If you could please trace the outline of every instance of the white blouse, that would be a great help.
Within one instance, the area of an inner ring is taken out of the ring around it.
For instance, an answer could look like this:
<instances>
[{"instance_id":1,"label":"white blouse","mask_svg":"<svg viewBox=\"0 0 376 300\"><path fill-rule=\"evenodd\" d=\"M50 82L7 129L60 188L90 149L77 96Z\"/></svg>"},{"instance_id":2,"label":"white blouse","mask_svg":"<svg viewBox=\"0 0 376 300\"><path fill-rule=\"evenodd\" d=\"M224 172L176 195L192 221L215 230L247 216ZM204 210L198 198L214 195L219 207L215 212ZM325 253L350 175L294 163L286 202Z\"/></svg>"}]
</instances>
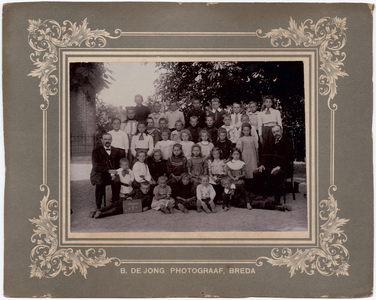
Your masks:
<instances>
[{"instance_id":1,"label":"white blouse","mask_svg":"<svg viewBox=\"0 0 376 300\"><path fill-rule=\"evenodd\" d=\"M151 135L143 134L144 139L139 141L140 133L134 136L133 137L131 143L131 152L133 156L136 156L136 149L140 148L144 149L148 149L147 154L149 156L151 155L154 148L154 143L153 139Z\"/></svg>"},{"instance_id":2,"label":"white blouse","mask_svg":"<svg viewBox=\"0 0 376 300\"><path fill-rule=\"evenodd\" d=\"M140 183L140 182L144 181L141 177L141 175L143 175L146 181L151 181L151 177L149 169L147 164L146 163L142 163L138 161L134 164L133 169L134 177L136 181Z\"/></svg>"},{"instance_id":3,"label":"white blouse","mask_svg":"<svg viewBox=\"0 0 376 300\"><path fill-rule=\"evenodd\" d=\"M281 126L282 128L282 124L280 111L272 108L269 108L270 114L266 114L267 109L261 112L259 112L259 114L261 121L261 127L259 122L259 127L258 129L260 134L262 131L262 124L271 123L269 122L274 122Z\"/></svg>"},{"instance_id":4,"label":"white blouse","mask_svg":"<svg viewBox=\"0 0 376 300\"><path fill-rule=\"evenodd\" d=\"M132 183L134 179L134 175L132 170L129 170L129 173L124 176L123 175L122 173L123 169L121 168L120 167L117 171L121 182L130 185L128 186L121 185L121 188L120 193L124 194L128 194L132 192L133 191L132 184Z\"/></svg>"},{"instance_id":5,"label":"white blouse","mask_svg":"<svg viewBox=\"0 0 376 300\"><path fill-rule=\"evenodd\" d=\"M162 141L158 141L155 146L155 149L160 149L162 153L164 161L171 157L172 153L172 147L176 143L170 140L160 140Z\"/></svg>"},{"instance_id":6,"label":"white blouse","mask_svg":"<svg viewBox=\"0 0 376 300\"><path fill-rule=\"evenodd\" d=\"M108 132L110 133L112 137L112 141L111 145L114 147L123 149L126 151L130 150L129 149L129 141L127 133L121 130L115 131L116 130L112 130Z\"/></svg>"},{"instance_id":7,"label":"white blouse","mask_svg":"<svg viewBox=\"0 0 376 300\"><path fill-rule=\"evenodd\" d=\"M182 149L185 157L188 159L191 157L192 146L194 145L194 142L190 141L182 141L178 142L182 145Z\"/></svg>"}]
</instances>

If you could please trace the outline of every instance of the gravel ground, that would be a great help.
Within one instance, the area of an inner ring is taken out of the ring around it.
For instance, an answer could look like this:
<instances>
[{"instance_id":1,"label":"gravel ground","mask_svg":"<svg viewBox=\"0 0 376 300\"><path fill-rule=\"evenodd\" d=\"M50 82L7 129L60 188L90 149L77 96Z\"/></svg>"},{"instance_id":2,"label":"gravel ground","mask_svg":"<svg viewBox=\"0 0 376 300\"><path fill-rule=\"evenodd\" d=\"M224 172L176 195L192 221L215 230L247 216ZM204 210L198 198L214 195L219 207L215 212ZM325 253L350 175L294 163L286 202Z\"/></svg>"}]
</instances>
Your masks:
<instances>
[{"instance_id":1,"label":"gravel ground","mask_svg":"<svg viewBox=\"0 0 376 300\"><path fill-rule=\"evenodd\" d=\"M296 194L296 200L292 200L292 194L287 194L286 204L288 204L292 207L292 211L275 211L255 209L251 210L235 208L231 208L228 212L224 212L220 206L217 206L217 213L213 214L199 213L191 210L188 214L184 214L176 209L174 214L167 215L157 211L149 211L141 213L127 214L98 219L89 218L89 212L95 209L95 194L94 187L90 184L89 176L91 165L79 163L80 164L71 164L71 204L73 212L71 216L71 224L72 232L174 232L207 231L307 231L307 199L303 196L306 194L305 173L305 167L300 166L296 170L294 180L300 183L299 187L300 193ZM106 193L109 200L111 192L111 187L107 186Z\"/></svg>"}]
</instances>

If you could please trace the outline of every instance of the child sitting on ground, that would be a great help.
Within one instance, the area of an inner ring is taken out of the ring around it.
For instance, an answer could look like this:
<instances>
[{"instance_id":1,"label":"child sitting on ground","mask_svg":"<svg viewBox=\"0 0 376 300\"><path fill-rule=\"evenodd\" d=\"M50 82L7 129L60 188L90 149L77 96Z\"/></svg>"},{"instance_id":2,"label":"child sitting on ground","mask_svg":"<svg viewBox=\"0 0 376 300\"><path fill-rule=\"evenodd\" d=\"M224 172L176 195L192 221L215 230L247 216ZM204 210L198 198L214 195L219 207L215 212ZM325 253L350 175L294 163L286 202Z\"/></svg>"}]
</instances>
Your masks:
<instances>
[{"instance_id":1,"label":"child sitting on ground","mask_svg":"<svg viewBox=\"0 0 376 300\"><path fill-rule=\"evenodd\" d=\"M188 213L188 210L196 210L197 208L196 191L194 184L190 181L190 177L188 173L184 173L181 175L181 179L177 184L176 189L178 196L175 196L176 201L175 203L178 208L184 213Z\"/></svg>"},{"instance_id":2,"label":"child sitting on ground","mask_svg":"<svg viewBox=\"0 0 376 300\"><path fill-rule=\"evenodd\" d=\"M221 184L224 189L223 193L222 194L223 203L222 208L223 206L224 211L228 211L230 206L232 206L240 208L246 208L250 210L252 209L250 198L245 190L242 186L235 186L229 176L226 176L221 179Z\"/></svg>"},{"instance_id":3,"label":"child sitting on ground","mask_svg":"<svg viewBox=\"0 0 376 300\"><path fill-rule=\"evenodd\" d=\"M144 212L151 209L152 197L152 192L150 183L145 181L140 184L140 188L135 190L135 194L133 195L132 199L140 199L142 202L142 208L143 212Z\"/></svg>"},{"instance_id":4,"label":"child sitting on ground","mask_svg":"<svg viewBox=\"0 0 376 300\"><path fill-rule=\"evenodd\" d=\"M132 170L129 169L129 162L125 157L120 160L120 167L117 171L117 177L118 175L120 180L121 186L119 200L107 206L94 211L90 212L90 217L99 218L115 215L123 213L123 209L122 202L132 196L133 192L132 184L134 177ZM115 176L111 179L114 180Z\"/></svg>"},{"instance_id":5,"label":"child sitting on ground","mask_svg":"<svg viewBox=\"0 0 376 300\"><path fill-rule=\"evenodd\" d=\"M172 191L170 186L167 185L167 177L165 176L160 176L158 179L158 185L156 186L155 187L153 192L154 196L151 206L153 208L151 209L160 210L164 213L169 214L174 212L174 200L171 196Z\"/></svg>"},{"instance_id":6,"label":"child sitting on ground","mask_svg":"<svg viewBox=\"0 0 376 300\"><path fill-rule=\"evenodd\" d=\"M180 143L182 146L183 153L186 158L189 159L191 156L192 146L195 144L189 139L191 138L189 130L185 129L184 128L181 132L181 135L182 141L180 141Z\"/></svg>"},{"instance_id":7,"label":"child sitting on ground","mask_svg":"<svg viewBox=\"0 0 376 300\"><path fill-rule=\"evenodd\" d=\"M215 191L213 187L209 182L209 176L207 175L201 175L200 180L201 183L197 186L196 190L197 204L197 212L202 212L202 208L206 213L211 213L211 212L215 213L216 211L214 200L214 199L216 195Z\"/></svg>"},{"instance_id":8,"label":"child sitting on ground","mask_svg":"<svg viewBox=\"0 0 376 300\"><path fill-rule=\"evenodd\" d=\"M223 207L224 211L228 211L230 206L241 208L246 208L250 210L253 208L256 209L276 210L285 211L292 211L291 206L285 204L281 204L273 200L266 200L261 196L254 196L251 198L247 193L244 188L240 186L236 187L228 176L222 177L221 183L224 189L224 191L222 196L223 200Z\"/></svg>"},{"instance_id":9,"label":"child sitting on ground","mask_svg":"<svg viewBox=\"0 0 376 300\"><path fill-rule=\"evenodd\" d=\"M200 176L203 175L207 174L208 170L207 171L208 167L207 161L203 156L201 152L201 146L197 144L192 146L192 153L191 157L188 161L187 164L188 172L195 186L197 186L199 182Z\"/></svg>"}]
</instances>

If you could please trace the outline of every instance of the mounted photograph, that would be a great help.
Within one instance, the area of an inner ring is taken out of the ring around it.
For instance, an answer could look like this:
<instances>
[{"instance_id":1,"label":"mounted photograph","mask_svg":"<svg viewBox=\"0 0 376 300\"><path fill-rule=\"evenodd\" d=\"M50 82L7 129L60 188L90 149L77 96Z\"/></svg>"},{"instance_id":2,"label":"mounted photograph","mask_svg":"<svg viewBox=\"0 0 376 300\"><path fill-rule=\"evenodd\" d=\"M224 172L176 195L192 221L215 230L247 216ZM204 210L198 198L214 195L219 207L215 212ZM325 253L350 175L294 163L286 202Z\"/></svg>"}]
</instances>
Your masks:
<instances>
[{"instance_id":1,"label":"mounted photograph","mask_svg":"<svg viewBox=\"0 0 376 300\"><path fill-rule=\"evenodd\" d=\"M305 73L306 64L301 60L257 60L180 61L88 62L69 62L69 185L70 229L72 233L123 232L211 232L215 238L217 232L300 232L308 230L310 202L314 200L307 193L307 144L306 127L307 93Z\"/></svg>"}]
</instances>

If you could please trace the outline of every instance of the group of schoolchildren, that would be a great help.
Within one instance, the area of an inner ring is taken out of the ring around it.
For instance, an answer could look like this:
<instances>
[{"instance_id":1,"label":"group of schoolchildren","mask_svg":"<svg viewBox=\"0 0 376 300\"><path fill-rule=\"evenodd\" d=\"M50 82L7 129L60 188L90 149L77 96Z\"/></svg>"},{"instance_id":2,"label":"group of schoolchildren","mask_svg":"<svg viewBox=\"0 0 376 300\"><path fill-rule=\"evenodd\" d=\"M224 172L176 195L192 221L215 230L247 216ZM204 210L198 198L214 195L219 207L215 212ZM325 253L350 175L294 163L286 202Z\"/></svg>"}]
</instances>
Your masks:
<instances>
[{"instance_id":1,"label":"group of schoolchildren","mask_svg":"<svg viewBox=\"0 0 376 300\"><path fill-rule=\"evenodd\" d=\"M161 112L161 103L154 103L152 114L143 103L142 95L135 95L136 107L127 107L127 119L122 123L117 117L112 122L113 130L109 132L112 136L112 146L125 150L126 156L120 160L120 167L117 171L121 184L119 201L90 213L91 217L99 218L122 213L122 201L129 199L141 199L143 212L150 209L159 210L166 214L173 213L176 208L186 214L190 210L197 210L197 212L216 213L216 204L222 204L223 210L227 211L231 206L250 209L255 208L285 210L291 210L288 206L255 196L251 192L253 173L258 168L259 154L267 152L274 140L270 128L276 124L282 126L280 112L272 108L273 96L264 97L262 112L257 111L257 102L250 102L250 112L242 113L240 103L233 103L233 114L228 114L222 109L218 97L211 100L212 109L206 113L201 107L200 100L194 99L191 108L185 116L179 109L176 101L170 102L170 111L165 113Z\"/></svg>"}]
</instances>

